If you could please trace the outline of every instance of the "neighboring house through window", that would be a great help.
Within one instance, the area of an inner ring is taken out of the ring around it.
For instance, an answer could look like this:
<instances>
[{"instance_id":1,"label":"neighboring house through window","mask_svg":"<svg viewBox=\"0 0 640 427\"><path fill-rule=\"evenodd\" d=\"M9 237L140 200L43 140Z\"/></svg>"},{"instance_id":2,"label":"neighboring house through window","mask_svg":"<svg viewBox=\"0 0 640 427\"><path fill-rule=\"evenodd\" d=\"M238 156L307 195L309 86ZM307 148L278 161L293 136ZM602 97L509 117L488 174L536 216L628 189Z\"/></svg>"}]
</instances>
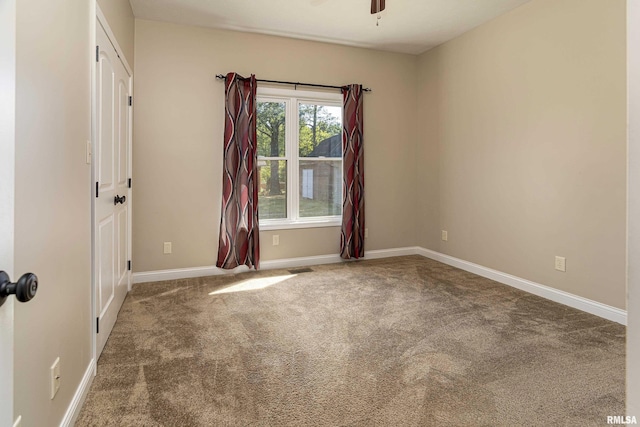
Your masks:
<instances>
[{"instance_id":1,"label":"neighboring house through window","mask_svg":"<svg viewBox=\"0 0 640 427\"><path fill-rule=\"evenodd\" d=\"M258 168L260 177L258 209L261 229L330 226L340 226L342 210L342 95L338 93L271 88L258 88L257 105Z\"/></svg>"}]
</instances>

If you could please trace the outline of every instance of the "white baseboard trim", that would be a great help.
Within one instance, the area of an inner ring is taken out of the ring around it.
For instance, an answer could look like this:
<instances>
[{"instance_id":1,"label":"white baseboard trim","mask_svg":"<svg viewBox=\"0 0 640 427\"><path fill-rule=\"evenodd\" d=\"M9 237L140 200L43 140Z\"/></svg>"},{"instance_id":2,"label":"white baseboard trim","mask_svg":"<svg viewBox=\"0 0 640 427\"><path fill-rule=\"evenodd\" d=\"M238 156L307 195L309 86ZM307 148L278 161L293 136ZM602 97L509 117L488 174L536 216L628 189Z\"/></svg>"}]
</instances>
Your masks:
<instances>
[{"instance_id":1,"label":"white baseboard trim","mask_svg":"<svg viewBox=\"0 0 640 427\"><path fill-rule=\"evenodd\" d=\"M228 274L235 274L251 270L245 266L240 266L231 270L226 270L213 266L209 267L198 267L133 273L132 280L133 284L172 280ZM266 270L300 267L345 262L351 262L342 259L337 253L333 255L324 255L262 261L260 264L260 270ZM397 248L378 250L366 251L364 259L375 259L411 255L416 254L416 247L407 247L405 248Z\"/></svg>"},{"instance_id":2,"label":"white baseboard trim","mask_svg":"<svg viewBox=\"0 0 640 427\"><path fill-rule=\"evenodd\" d=\"M417 254L416 247L404 247L400 248L394 248L390 249L376 250L367 251L366 250L364 260L372 259L377 259L393 257L400 256L415 255Z\"/></svg>"},{"instance_id":3,"label":"white baseboard trim","mask_svg":"<svg viewBox=\"0 0 640 427\"><path fill-rule=\"evenodd\" d=\"M63 419L60 424L61 427L70 427L75 425L81 409L89 390L95 374L96 364L95 359L91 359L82 379L71 402Z\"/></svg>"},{"instance_id":4,"label":"white baseboard trim","mask_svg":"<svg viewBox=\"0 0 640 427\"><path fill-rule=\"evenodd\" d=\"M625 325L627 324L627 311L566 292L460 259L418 246L367 251L363 259L375 259L411 255L420 255L455 267L524 291L598 316ZM225 270L213 267L201 267L133 273L133 283L141 283L228 274L234 274L250 270L244 265L232 270ZM336 255L327 255L271 260L261 262L261 269L265 270L347 262Z\"/></svg>"},{"instance_id":5,"label":"white baseboard trim","mask_svg":"<svg viewBox=\"0 0 640 427\"><path fill-rule=\"evenodd\" d=\"M604 304L582 297L521 278L447 255L420 247L416 247L416 253L423 256L443 263L478 275L541 297L578 309L615 322L623 325L627 325L627 311Z\"/></svg>"},{"instance_id":6,"label":"white baseboard trim","mask_svg":"<svg viewBox=\"0 0 640 427\"><path fill-rule=\"evenodd\" d=\"M226 271L213 266L209 267L199 267L163 270L132 273L132 284L182 279L211 276L225 274L233 274L250 270L245 266L240 266L235 269Z\"/></svg>"},{"instance_id":7,"label":"white baseboard trim","mask_svg":"<svg viewBox=\"0 0 640 427\"><path fill-rule=\"evenodd\" d=\"M206 267L199 267L153 271L133 273L132 280L134 284L201 277L231 274L236 274L252 270L245 266L240 266L231 270L227 270L212 266ZM324 264L341 262L339 255L325 255L323 256L316 256L264 261L260 263L260 270L266 270Z\"/></svg>"},{"instance_id":8,"label":"white baseboard trim","mask_svg":"<svg viewBox=\"0 0 640 427\"><path fill-rule=\"evenodd\" d=\"M283 268L302 267L306 266L339 263L343 261L338 254L333 255L327 255L291 258L285 259L262 261L260 264L260 269L265 270L279 269Z\"/></svg>"}]
</instances>

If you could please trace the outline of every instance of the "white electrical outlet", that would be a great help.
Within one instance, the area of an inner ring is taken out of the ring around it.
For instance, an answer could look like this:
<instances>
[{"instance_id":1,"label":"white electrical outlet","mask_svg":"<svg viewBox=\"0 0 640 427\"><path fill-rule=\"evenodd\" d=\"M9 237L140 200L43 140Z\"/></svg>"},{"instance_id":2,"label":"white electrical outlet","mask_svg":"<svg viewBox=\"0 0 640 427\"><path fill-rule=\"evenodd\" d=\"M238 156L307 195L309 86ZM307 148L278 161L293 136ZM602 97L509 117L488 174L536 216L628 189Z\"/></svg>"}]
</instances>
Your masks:
<instances>
[{"instance_id":1,"label":"white electrical outlet","mask_svg":"<svg viewBox=\"0 0 640 427\"><path fill-rule=\"evenodd\" d=\"M564 257L556 256L555 259L555 269L559 271L566 272L566 258Z\"/></svg>"},{"instance_id":2,"label":"white electrical outlet","mask_svg":"<svg viewBox=\"0 0 640 427\"><path fill-rule=\"evenodd\" d=\"M172 242L164 242L164 254L171 254L172 252Z\"/></svg>"},{"instance_id":3,"label":"white electrical outlet","mask_svg":"<svg viewBox=\"0 0 640 427\"><path fill-rule=\"evenodd\" d=\"M278 246L279 244L279 235L273 235L272 238L272 242L273 246Z\"/></svg>"},{"instance_id":4,"label":"white electrical outlet","mask_svg":"<svg viewBox=\"0 0 640 427\"><path fill-rule=\"evenodd\" d=\"M55 396L60 387L61 378L60 371L60 358L58 357L50 368L50 386L51 384L50 391L50 399L54 399Z\"/></svg>"},{"instance_id":5,"label":"white electrical outlet","mask_svg":"<svg viewBox=\"0 0 640 427\"><path fill-rule=\"evenodd\" d=\"M441 237L442 241L447 241L448 239L448 232L446 230L442 230L441 233Z\"/></svg>"},{"instance_id":6,"label":"white electrical outlet","mask_svg":"<svg viewBox=\"0 0 640 427\"><path fill-rule=\"evenodd\" d=\"M91 164L92 156L92 148L91 141L87 140L86 143L86 164Z\"/></svg>"},{"instance_id":7,"label":"white electrical outlet","mask_svg":"<svg viewBox=\"0 0 640 427\"><path fill-rule=\"evenodd\" d=\"M368 233L368 228L365 228L365 230L364 237L367 238L368 238L369 232Z\"/></svg>"}]
</instances>

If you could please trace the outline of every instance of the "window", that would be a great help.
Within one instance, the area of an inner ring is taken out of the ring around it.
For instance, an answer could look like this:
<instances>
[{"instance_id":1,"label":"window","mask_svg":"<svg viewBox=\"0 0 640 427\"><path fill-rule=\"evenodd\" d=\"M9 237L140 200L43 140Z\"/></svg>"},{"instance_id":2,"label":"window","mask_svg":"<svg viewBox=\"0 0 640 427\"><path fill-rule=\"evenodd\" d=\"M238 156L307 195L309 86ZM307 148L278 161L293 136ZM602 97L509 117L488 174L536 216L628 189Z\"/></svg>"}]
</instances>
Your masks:
<instances>
[{"instance_id":1,"label":"window","mask_svg":"<svg viewBox=\"0 0 640 427\"><path fill-rule=\"evenodd\" d=\"M342 210L342 97L340 93L330 93L268 88L259 88L257 96L257 118L258 166L260 181L258 204L260 227L264 229L327 226L340 225Z\"/></svg>"}]
</instances>

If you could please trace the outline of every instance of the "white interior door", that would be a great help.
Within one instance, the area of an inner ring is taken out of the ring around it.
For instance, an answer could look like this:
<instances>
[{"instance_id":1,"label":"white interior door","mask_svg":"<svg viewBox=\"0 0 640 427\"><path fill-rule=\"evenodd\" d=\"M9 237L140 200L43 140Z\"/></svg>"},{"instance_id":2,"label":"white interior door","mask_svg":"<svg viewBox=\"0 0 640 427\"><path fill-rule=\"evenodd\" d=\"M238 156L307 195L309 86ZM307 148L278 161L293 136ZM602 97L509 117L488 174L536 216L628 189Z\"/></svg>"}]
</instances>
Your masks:
<instances>
[{"instance_id":1,"label":"white interior door","mask_svg":"<svg viewBox=\"0 0 640 427\"><path fill-rule=\"evenodd\" d=\"M13 268L14 264L14 215L15 149L15 75L16 57L15 53L16 29L15 25L16 15L16 0L1 0L0 5L0 95L0 153L0 270L4 270L15 280ZM13 313L14 297L9 297L0 308L0 426L13 426L13 376L14 372L13 353L14 318Z\"/></svg>"},{"instance_id":2,"label":"white interior door","mask_svg":"<svg viewBox=\"0 0 640 427\"><path fill-rule=\"evenodd\" d=\"M130 195L129 187L130 169L129 155L130 151L130 97L131 77L119 57L100 22L98 22L96 38L97 42L96 97L96 138L93 159L93 163L96 191L94 202L94 267L95 301L97 317L96 358L100 355L116 320L119 311L129 289L130 277L128 266L129 256L129 217Z\"/></svg>"}]
</instances>

